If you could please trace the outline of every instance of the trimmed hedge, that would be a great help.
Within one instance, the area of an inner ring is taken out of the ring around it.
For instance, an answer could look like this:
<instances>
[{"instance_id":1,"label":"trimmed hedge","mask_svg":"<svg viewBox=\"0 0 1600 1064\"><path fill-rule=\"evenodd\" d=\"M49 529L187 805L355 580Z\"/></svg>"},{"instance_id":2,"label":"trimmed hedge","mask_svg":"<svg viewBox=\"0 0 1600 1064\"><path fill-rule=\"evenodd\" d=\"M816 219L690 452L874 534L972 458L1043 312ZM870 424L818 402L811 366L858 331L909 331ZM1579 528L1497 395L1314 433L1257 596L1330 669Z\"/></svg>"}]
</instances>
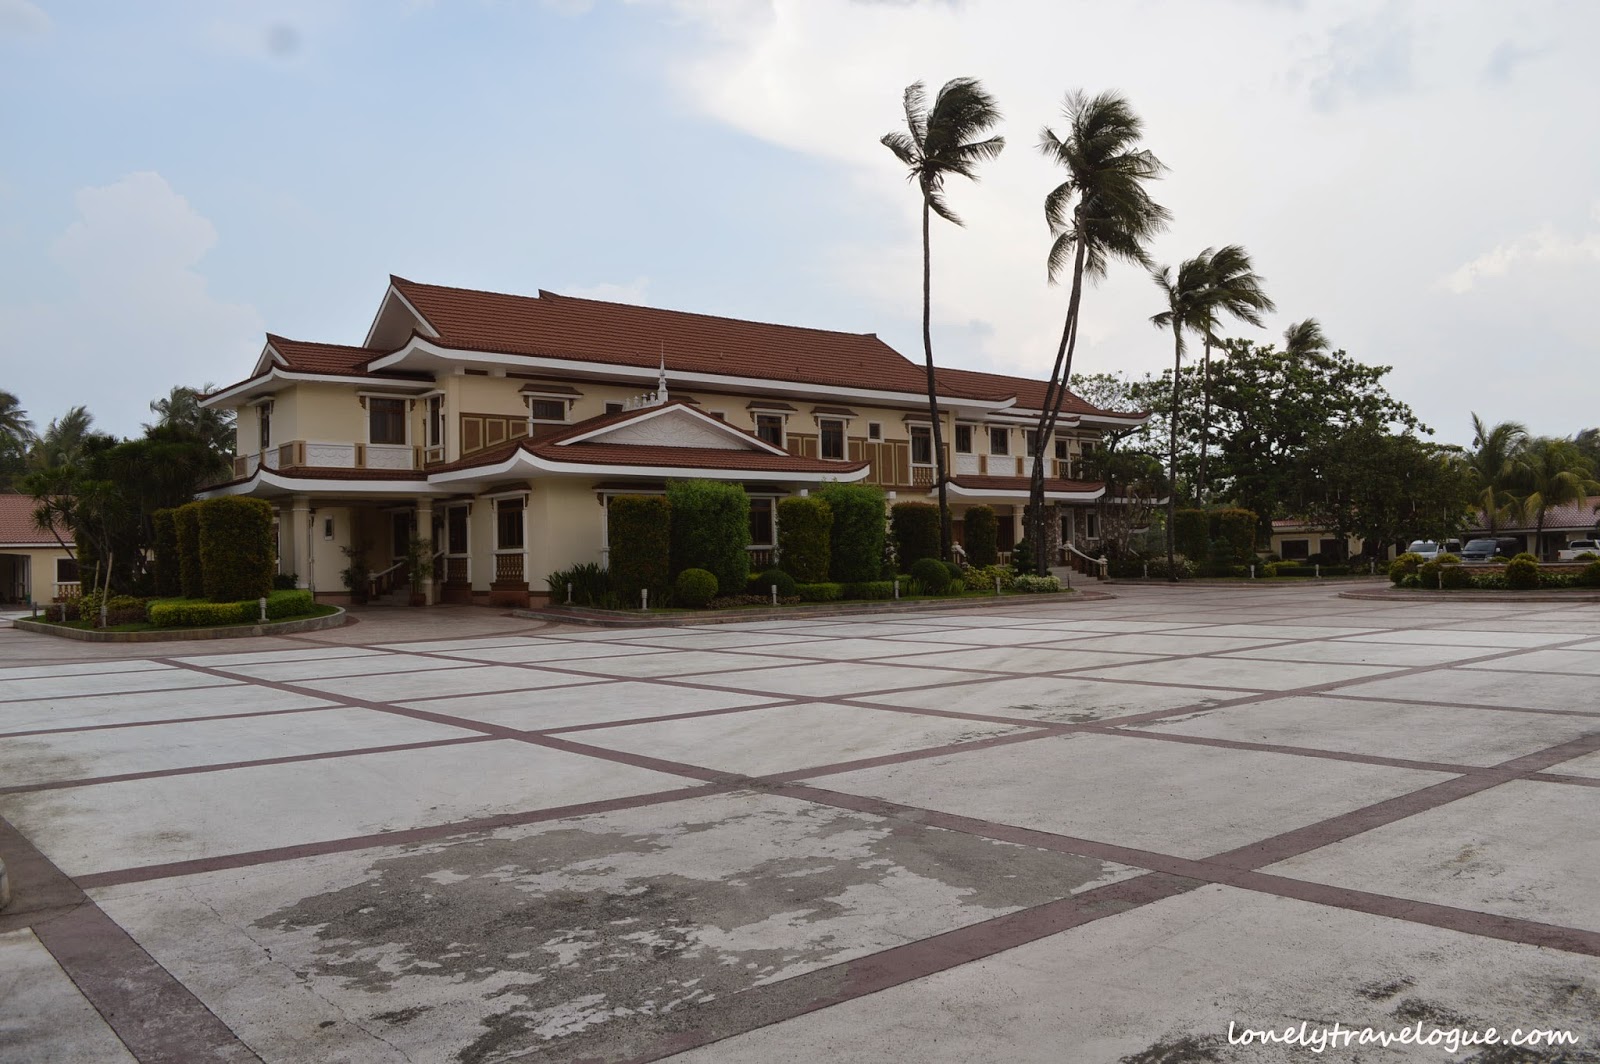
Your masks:
<instances>
[{"instance_id":1,"label":"trimmed hedge","mask_svg":"<svg viewBox=\"0 0 1600 1064\"><path fill-rule=\"evenodd\" d=\"M790 496L777 503L778 555L785 570L801 583L826 582L830 575L831 544L833 513L829 502L817 497Z\"/></svg>"},{"instance_id":2,"label":"trimmed hedge","mask_svg":"<svg viewBox=\"0 0 1600 1064\"><path fill-rule=\"evenodd\" d=\"M776 584L778 597L781 599L797 597L797 581L792 576L780 569L774 568L762 572L751 578L749 592L765 597L770 596L772 587Z\"/></svg>"},{"instance_id":3,"label":"trimmed hedge","mask_svg":"<svg viewBox=\"0 0 1600 1064\"><path fill-rule=\"evenodd\" d=\"M639 605L641 590L646 590L659 602L670 584L670 551L671 505L666 497L655 495L622 495L611 498L608 512L610 572L618 603L626 609Z\"/></svg>"},{"instance_id":4,"label":"trimmed hedge","mask_svg":"<svg viewBox=\"0 0 1600 1064\"><path fill-rule=\"evenodd\" d=\"M704 569L714 574L720 587L736 590L746 586L749 575L749 499L742 485L708 480L692 480L669 483L666 496L671 508L671 572L676 574L690 568Z\"/></svg>"},{"instance_id":5,"label":"trimmed hedge","mask_svg":"<svg viewBox=\"0 0 1600 1064\"><path fill-rule=\"evenodd\" d=\"M707 570L695 568L685 570L678 575L674 584L674 600L675 604L692 608L701 608L707 605L717 594L719 587L716 576Z\"/></svg>"},{"instance_id":6,"label":"trimmed hedge","mask_svg":"<svg viewBox=\"0 0 1600 1064\"><path fill-rule=\"evenodd\" d=\"M1215 525L1215 533L1210 557L1215 561L1223 561L1247 565L1254 561L1258 521L1258 515L1253 511L1241 508L1226 508L1213 511L1210 516Z\"/></svg>"},{"instance_id":7,"label":"trimmed hedge","mask_svg":"<svg viewBox=\"0 0 1600 1064\"><path fill-rule=\"evenodd\" d=\"M1538 589L1540 582L1540 575L1538 563L1531 555L1519 554L1506 564L1505 575L1508 588L1512 590L1529 590Z\"/></svg>"},{"instance_id":8,"label":"trimmed hedge","mask_svg":"<svg viewBox=\"0 0 1600 1064\"><path fill-rule=\"evenodd\" d=\"M226 603L264 597L271 593L276 564L272 533L273 507L264 500L239 496L224 496L203 501L198 511L198 531L203 597L213 602Z\"/></svg>"},{"instance_id":9,"label":"trimmed hedge","mask_svg":"<svg viewBox=\"0 0 1600 1064\"><path fill-rule=\"evenodd\" d=\"M951 582L950 574L944 563L936 558L923 558L914 562L910 568L910 574L928 594L938 595L945 593Z\"/></svg>"},{"instance_id":10,"label":"trimmed hedge","mask_svg":"<svg viewBox=\"0 0 1600 1064\"><path fill-rule=\"evenodd\" d=\"M878 580L874 581L855 582L847 583L844 588L844 597L848 599L875 600L893 599L894 595L894 582Z\"/></svg>"},{"instance_id":11,"label":"trimmed hedge","mask_svg":"<svg viewBox=\"0 0 1600 1064\"><path fill-rule=\"evenodd\" d=\"M1060 579L1052 574L1043 576L1031 575L1024 575L1017 577L1014 587L1016 591L1032 593L1050 593L1063 591Z\"/></svg>"},{"instance_id":12,"label":"trimmed hedge","mask_svg":"<svg viewBox=\"0 0 1600 1064\"><path fill-rule=\"evenodd\" d=\"M797 585L797 594L802 602L825 602L836 601L844 597L845 585L835 582L817 582Z\"/></svg>"},{"instance_id":13,"label":"trimmed hedge","mask_svg":"<svg viewBox=\"0 0 1600 1064\"><path fill-rule=\"evenodd\" d=\"M1424 560L1420 555L1412 552L1408 552L1400 555L1390 563L1388 572L1391 582L1397 586L1403 586L1403 581L1406 576L1416 575Z\"/></svg>"},{"instance_id":14,"label":"trimmed hedge","mask_svg":"<svg viewBox=\"0 0 1600 1064\"><path fill-rule=\"evenodd\" d=\"M998 557L997 542L997 518L993 508L983 505L970 507L965 513L964 520L965 548L969 565L981 569L995 565Z\"/></svg>"},{"instance_id":15,"label":"trimmed hedge","mask_svg":"<svg viewBox=\"0 0 1600 1064\"><path fill-rule=\"evenodd\" d=\"M260 617L259 600L218 603L193 599L154 600L148 604L147 617L149 623L161 627L223 626L258 622ZM267 596L267 616L270 621L311 613L316 605L312 592L305 589L275 591Z\"/></svg>"},{"instance_id":16,"label":"trimmed hedge","mask_svg":"<svg viewBox=\"0 0 1600 1064\"><path fill-rule=\"evenodd\" d=\"M993 591L998 577L1002 589L1011 589L1017 577L1009 567L993 564L983 567L970 567L962 574L962 581L967 590L978 591Z\"/></svg>"},{"instance_id":17,"label":"trimmed hedge","mask_svg":"<svg viewBox=\"0 0 1600 1064\"><path fill-rule=\"evenodd\" d=\"M881 576L886 528L885 498L883 489L874 485L830 483L818 489L815 495L826 501L832 512L830 535L830 573L832 580L843 582L878 582Z\"/></svg>"},{"instance_id":18,"label":"trimmed hedge","mask_svg":"<svg viewBox=\"0 0 1600 1064\"><path fill-rule=\"evenodd\" d=\"M179 592L184 598L197 599L203 596L203 584L200 548L199 513L202 503L192 502L179 507L173 511L173 517L178 553Z\"/></svg>"},{"instance_id":19,"label":"trimmed hedge","mask_svg":"<svg viewBox=\"0 0 1600 1064\"><path fill-rule=\"evenodd\" d=\"M156 594L161 597L176 597L182 594L180 555L174 509L158 509L151 512L155 584Z\"/></svg>"},{"instance_id":20,"label":"trimmed hedge","mask_svg":"<svg viewBox=\"0 0 1600 1064\"><path fill-rule=\"evenodd\" d=\"M940 555L940 521L938 508L933 504L918 502L900 502L891 507L891 532L900 568L908 570L916 561L926 558L938 559Z\"/></svg>"},{"instance_id":21,"label":"trimmed hedge","mask_svg":"<svg viewBox=\"0 0 1600 1064\"><path fill-rule=\"evenodd\" d=\"M1473 586L1473 574L1465 567L1459 564L1441 567L1439 574L1439 586L1445 590L1465 589Z\"/></svg>"},{"instance_id":22,"label":"trimmed hedge","mask_svg":"<svg viewBox=\"0 0 1600 1064\"><path fill-rule=\"evenodd\" d=\"M1576 582L1578 586L1593 588L1600 588L1600 561L1592 561L1583 568L1576 577Z\"/></svg>"}]
</instances>

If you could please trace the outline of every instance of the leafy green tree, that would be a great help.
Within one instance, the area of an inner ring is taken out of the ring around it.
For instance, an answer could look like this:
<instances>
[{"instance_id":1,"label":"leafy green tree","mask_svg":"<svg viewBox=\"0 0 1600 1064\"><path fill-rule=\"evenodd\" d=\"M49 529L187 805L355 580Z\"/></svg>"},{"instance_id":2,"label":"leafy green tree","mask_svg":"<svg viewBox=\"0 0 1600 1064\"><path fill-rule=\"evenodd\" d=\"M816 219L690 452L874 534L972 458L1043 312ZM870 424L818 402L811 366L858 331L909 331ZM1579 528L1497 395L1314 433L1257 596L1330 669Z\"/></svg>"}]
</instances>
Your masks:
<instances>
[{"instance_id":1,"label":"leafy green tree","mask_svg":"<svg viewBox=\"0 0 1600 1064\"><path fill-rule=\"evenodd\" d=\"M1066 317L1047 388L1036 437L1040 442L1031 468L1028 535L1033 543L1046 543L1045 456L1057 422L1072 369L1081 310L1083 281L1103 278L1112 259L1149 268L1148 242L1170 221L1170 212L1152 199L1144 184L1160 177L1166 168L1151 151L1137 146L1143 134L1143 122L1123 96L1107 91L1091 98L1079 91L1068 94L1063 109L1067 124L1064 137L1045 127L1038 147L1050 159L1067 170L1067 178L1045 197L1045 214L1052 241L1047 263L1047 278L1054 284L1070 262L1071 280ZM1034 562L1042 575L1050 561L1042 549Z\"/></svg>"},{"instance_id":2,"label":"leafy green tree","mask_svg":"<svg viewBox=\"0 0 1600 1064\"><path fill-rule=\"evenodd\" d=\"M183 386L174 386L167 397L150 401L150 410L159 416L155 425L144 425L147 432L157 427L180 430L204 442L209 452L215 456L214 471L219 476L231 471L236 445L235 415L232 411L202 406L200 400L203 395L215 389L209 382L200 389Z\"/></svg>"},{"instance_id":3,"label":"leafy green tree","mask_svg":"<svg viewBox=\"0 0 1600 1064\"><path fill-rule=\"evenodd\" d=\"M1151 317L1151 323L1159 328L1171 328L1174 340L1174 361L1169 422L1169 482L1175 486L1168 496L1167 515L1167 547L1169 580L1177 581L1175 526L1177 483L1178 411L1181 403L1182 361L1186 348L1185 336L1189 331L1207 333L1210 319L1206 302L1210 279L1209 256L1211 252L1209 248L1198 256L1184 261L1176 269L1166 266L1151 269L1152 275L1166 302L1166 309Z\"/></svg>"},{"instance_id":4,"label":"leafy green tree","mask_svg":"<svg viewBox=\"0 0 1600 1064\"><path fill-rule=\"evenodd\" d=\"M0 389L0 491L7 491L25 469L27 452L35 443L34 426L16 395Z\"/></svg>"},{"instance_id":5,"label":"leafy green tree","mask_svg":"<svg viewBox=\"0 0 1600 1064\"><path fill-rule=\"evenodd\" d=\"M1513 499L1512 510L1525 520L1532 516L1535 526L1534 551L1542 551L1542 535L1547 512L1556 507L1584 502L1590 494L1600 493L1600 483L1594 479L1594 467L1571 440L1543 437L1527 440L1516 460L1524 492Z\"/></svg>"},{"instance_id":6,"label":"leafy green tree","mask_svg":"<svg viewBox=\"0 0 1600 1064\"><path fill-rule=\"evenodd\" d=\"M1475 502L1484 515L1491 536L1507 518L1515 501L1514 489L1520 477L1519 457L1528 439L1527 429L1519 422L1507 421L1489 427L1475 412L1471 415L1474 436L1472 448L1468 453L1468 461L1474 477L1477 492Z\"/></svg>"},{"instance_id":7,"label":"leafy green tree","mask_svg":"<svg viewBox=\"0 0 1600 1064\"><path fill-rule=\"evenodd\" d=\"M1201 377L1202 415L1196 494L1197 501L1204 503L1208 497L1207 467L1209 426L1211 414L1211 361L1213 344L1218 342L1219 318L1226 315L1260 328L1262 322L1261 315L1275 310L1275 304L1265 293L1262 280L1255 272L1248 253L1240 245L1228 245L1208 254L1209 282L1201 298L1202 332L1204 351Z\"/></svg>"},{"instance_id":8,"label":"leafy green tree","mask_svg":"<svg viewBox=\"0 0 1600 1064\"><path fill-rule=\"evenodd\" d=\"M880 141L906 166L922 197L923 303L922 325L927 387L940 518L941 558L951 559L952 528L947 496L947 472L938 404L931 336L931 258L930 225L933 213L957 225L963 224L944 201L944 183L951 174L977 180L977 163L997 157L1005 143L1003 136L983 137L1002 118L994 100L975 78L957 78L946 83L939 91L930 111L923 82L915 82L904 91L903 104L907 130L888 133Z\"/></svg>"},{"instance_id":9,"label":"leafy green tree","mask_svg":"<svg viewBox=\"0 0 1600 1064\"><path fill-rule=\"evenodd\" d=\"M1472 477L1461 450L1421 440L1411 433L1392 433L1377 425L1355 424L1314 444L1303 462L1307 487L1301 511L1311 520L1323 524L1341 538L1355 534L1371 542L1400 546L1414 538L1446 539L1460 532L1468 516L1473 498Z\"/></svg>"}]
</instances>

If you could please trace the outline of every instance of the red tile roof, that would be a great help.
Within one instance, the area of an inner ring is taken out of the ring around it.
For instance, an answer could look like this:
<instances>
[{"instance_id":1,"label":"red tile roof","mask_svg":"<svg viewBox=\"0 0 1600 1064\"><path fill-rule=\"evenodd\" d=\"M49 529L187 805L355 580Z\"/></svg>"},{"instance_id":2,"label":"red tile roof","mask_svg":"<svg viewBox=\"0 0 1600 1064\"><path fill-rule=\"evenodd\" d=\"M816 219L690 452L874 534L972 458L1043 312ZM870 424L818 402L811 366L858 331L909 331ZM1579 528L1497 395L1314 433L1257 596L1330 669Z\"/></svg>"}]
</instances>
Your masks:
<instances>
[{"instance_id":1,"label":"red tile roof","mask_svg":"<svg viewBox=\"0 0 1600 1064\"><path fill-rule=\"evenodd\" d=\"M266 341L287 361L287 368L292 371L341 375L365 375L366 363L387 353L381 349L300 341L269 333Z\"/></svg>"},{"instance_id":2,"label":"red tile roof","mask_svg":"<svg viewBox=\"0 0 1600 1064\"><path fill-rule=\"evenodd\" d=\"M39 528L34 521L34 511L38 504L31 496L19 494L5 493L0 495L0 546L19 546L31 544L56 545L57 541L52 531ZM64 526L57 524L55 530L66 543L71 544L75 541L72 532Z\"/></svg>"},{"instance_id":3,"label":"red tile roof","mask_svg":"<svg viewBox=\"0 0 1600 1064\"><path fill-rule=\"evenodd\" d=\"M1588 530L1600 528L1600 513L1596 513L1600 505L1600 496L1590 496L1584 502L1549 508L1544 517L1544 528L1547 532L1555 530ZM1521 522L1498 522L1498 530L1502 532L1523 531L1534 531L1536 521L1531 517ZM1485 514L1480 511L1473 515L1476 523L1473 527L1480 530L1488 529L1488 522Z\"/></svg>"}]
</instances>

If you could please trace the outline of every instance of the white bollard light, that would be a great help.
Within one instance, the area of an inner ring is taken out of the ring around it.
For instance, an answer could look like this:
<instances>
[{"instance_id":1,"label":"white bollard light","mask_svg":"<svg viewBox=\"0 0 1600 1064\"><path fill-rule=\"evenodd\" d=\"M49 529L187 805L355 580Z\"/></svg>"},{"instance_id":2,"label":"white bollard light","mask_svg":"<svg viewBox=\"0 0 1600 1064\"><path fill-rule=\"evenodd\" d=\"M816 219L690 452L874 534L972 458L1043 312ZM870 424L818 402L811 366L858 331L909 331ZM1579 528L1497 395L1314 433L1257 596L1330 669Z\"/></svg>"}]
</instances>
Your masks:
<instances>
[{"instance_id":1,"label":"white bollard light","mask_svg":"<svg viewBox=\"0 0 1600 1064\"><path fill-rule=\"evenodd\" d=\"M649 610L648 601L649 593L647 588L641 588L641 610Z\"/></svg>"},{"instance_id":2,"label":"white bollard light","mask_svg":"<svg viewBox=\"0 0 1600 1064\"><path fill-rule=\"evenodd\" d=\"M897 601L900 597L900 583L898 579L895 579L893 583L894 585L894 597Z\"/></svg>"},{"instance_id":3,"label":"white bollard light","mask_svg":"<svg viewBox=\"0 0 1600 1064\"><path fill-rule=\"evenodd\" d=\"M1320 563L1317 563L1314 568L1315 568L1315 578L1320 579Z\"/></svg>"},{"instance_id":4,"label":"white bollard light","mask_svg":"<svg viewBox=\"0 0 1600 1064\"><path fill-rule=\"evenodd\" d=\"M1256 579L1256 565L1253 563L1250 567L1250 576L1252 580Z\"/></svg>"},{"instance_id":5,"label":"white bollard light","mask_svg":"<svg viewBox=\"0 0 1600 1064\"><path fill-rule=\"evenodd\" d=\"M997 596L1001 594L1001 577L996 573L995 580L995 593Z\"/></svg>"},{"instance_id":6,"label":"white bollard light","mask_svg":"<svg viewBox=\"0 0 1600 1064\"><path fill-rule=\"evenodd\" d=\"M778 605L778 586L775 584L770 585L771 603L774 607Z\"/></svg>"},{"instance_id":7,"label":"white bollard light","mask_svg":"<svg viewBox=\"0 0 1600 1064\"><path fill-rule=\"evenodd\" d=\"M266 623L268 619L267 610L267 605L268 601L266 597L261 597L258 601L260 619L261 623Z\"/></svg>"},{"instance_id":8,"label":"white bollard light","mask_svg":"<svg viewBox=\"0 0 1600 1064\"><path fill-rule=\"evenodd\" d=\"M570 606L573 604L573 585L569 581L566 585L567 596L566 600L566 604Z\"/></svg>"}]
</instances>

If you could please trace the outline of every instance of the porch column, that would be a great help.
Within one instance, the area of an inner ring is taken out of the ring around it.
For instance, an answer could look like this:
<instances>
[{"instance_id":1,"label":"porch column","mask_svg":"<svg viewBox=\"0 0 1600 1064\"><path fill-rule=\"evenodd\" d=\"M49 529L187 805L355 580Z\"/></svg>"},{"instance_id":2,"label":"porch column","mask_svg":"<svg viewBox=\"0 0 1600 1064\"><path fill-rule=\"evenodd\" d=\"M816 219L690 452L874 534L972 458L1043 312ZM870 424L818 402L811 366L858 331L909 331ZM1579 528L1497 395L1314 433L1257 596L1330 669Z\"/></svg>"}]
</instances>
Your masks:
<instances>
[{"instance_id":1,"label":"porch column","mask_svg":"<svg viewBox=\"0 0 1600 1064\"><path fill-rule=\"evenodd\" d=\"M434 551L432 536L433 530L433 502L431 497L418 498L416 505L415 522L415 535L423 558L432 564ZM435 582L433 573L424 583L424 603L430 606L435 604L434 590Z\"/></svg>"},{"instance_id":2,"label":"porch column","mask_svg":"<svg viewBox=\"0 0 1600 1064\"><path fill-rule=\"evenodd\" d=\"M284 560L292 562L297 579L297 587L315 591L313 555L314 546L313 539L314 531L309 496L292 496L290 505L284 513L288 520L280 538L286 545L290 556Z\"/></svg>"}]
</instances>

